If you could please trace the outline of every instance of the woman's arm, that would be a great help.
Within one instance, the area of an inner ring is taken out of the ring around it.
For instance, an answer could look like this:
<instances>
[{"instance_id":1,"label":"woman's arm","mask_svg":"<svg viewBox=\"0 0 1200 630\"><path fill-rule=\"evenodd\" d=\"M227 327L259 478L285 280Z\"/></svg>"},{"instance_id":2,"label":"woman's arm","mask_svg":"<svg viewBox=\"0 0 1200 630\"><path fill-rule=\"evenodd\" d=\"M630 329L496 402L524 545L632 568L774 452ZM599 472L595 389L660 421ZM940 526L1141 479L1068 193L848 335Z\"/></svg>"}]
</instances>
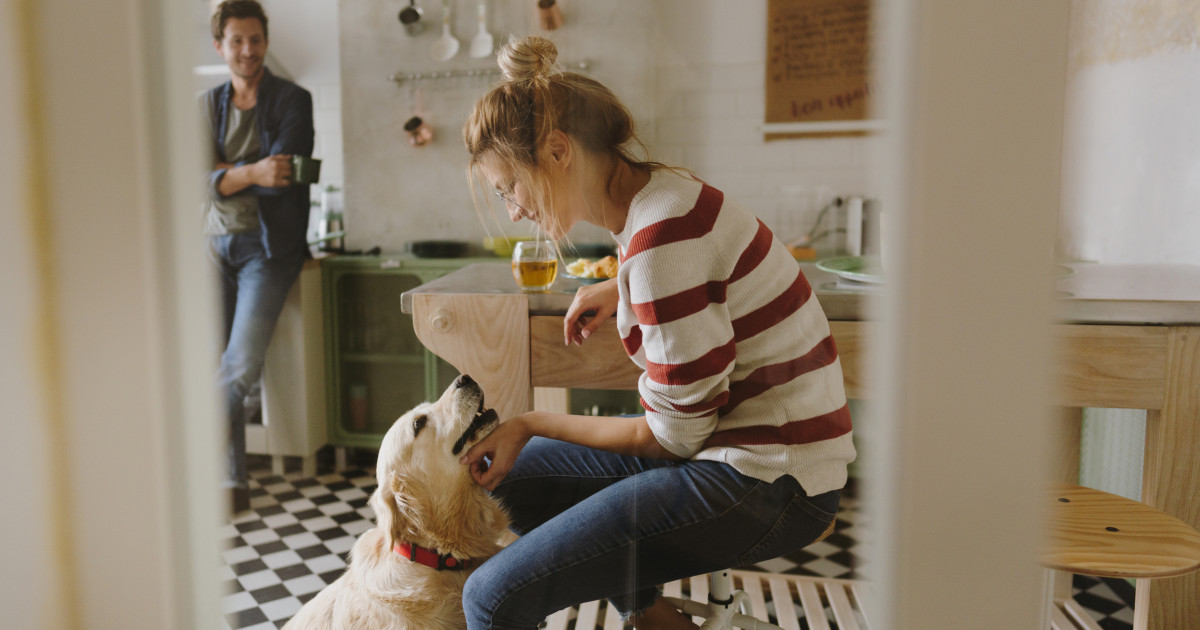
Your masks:
<instances>
[{"instance_id":1,"label":"woman's arm","mask_svg":"<svg viewBox=\"0 0 1200 630\"><path fill-rule=\"evenodd\" d=\"M477 483L491 490L506 476L524 445L535 435L602 450L639 457L680 460L681 458L663 448L651 431L644 417L615 417L583 416L531 411L504 422L486 438L475 445L461 458L460 462L468 466ZM491 460L490 466L483 463L484 456Z\"/></svg>"}]
</instances>

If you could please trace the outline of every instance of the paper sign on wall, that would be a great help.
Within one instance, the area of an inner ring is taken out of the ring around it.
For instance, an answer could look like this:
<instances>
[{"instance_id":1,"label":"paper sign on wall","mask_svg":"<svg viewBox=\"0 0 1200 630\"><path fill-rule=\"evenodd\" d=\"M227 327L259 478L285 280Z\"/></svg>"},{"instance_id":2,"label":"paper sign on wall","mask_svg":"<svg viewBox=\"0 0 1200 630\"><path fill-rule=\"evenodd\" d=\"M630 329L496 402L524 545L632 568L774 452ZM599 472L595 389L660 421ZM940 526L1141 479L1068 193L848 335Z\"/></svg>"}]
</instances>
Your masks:
<instances>
[{"instance_id":1,"label":"paper sign on wall","mask_svg":"<svg viewBox=\"0 0 1200 630\"><path fill-rule=\"evenodd\" d=\"M768 0L765 133L767 139L815 135L840 135L865 133L875 128L870 120L873 88L870 73L870 0Z\"/></svg>"}]
</instances>

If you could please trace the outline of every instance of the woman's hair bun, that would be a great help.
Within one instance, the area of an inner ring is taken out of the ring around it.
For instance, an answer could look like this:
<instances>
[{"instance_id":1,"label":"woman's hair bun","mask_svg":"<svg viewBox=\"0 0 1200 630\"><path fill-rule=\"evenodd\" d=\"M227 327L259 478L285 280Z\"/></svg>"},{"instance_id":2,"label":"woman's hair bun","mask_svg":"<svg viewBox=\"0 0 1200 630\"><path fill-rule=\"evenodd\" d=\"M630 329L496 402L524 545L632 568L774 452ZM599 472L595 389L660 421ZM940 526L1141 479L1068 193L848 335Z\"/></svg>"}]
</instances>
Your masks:
<instances>
[{"instance_id":1,"label":"woman's hair bun","mask_svg":"<svg viewBox=\"0 0 1200 630\"><path fill-rule=\"evenodd\" d=\"M513 36L497 55L497 62L505 78L511 81L520 81L549 76L558 72L557 63L558 52L554 43L548 39L537 36L529 36L519 39Z\"/></svg>"}]
</instances>

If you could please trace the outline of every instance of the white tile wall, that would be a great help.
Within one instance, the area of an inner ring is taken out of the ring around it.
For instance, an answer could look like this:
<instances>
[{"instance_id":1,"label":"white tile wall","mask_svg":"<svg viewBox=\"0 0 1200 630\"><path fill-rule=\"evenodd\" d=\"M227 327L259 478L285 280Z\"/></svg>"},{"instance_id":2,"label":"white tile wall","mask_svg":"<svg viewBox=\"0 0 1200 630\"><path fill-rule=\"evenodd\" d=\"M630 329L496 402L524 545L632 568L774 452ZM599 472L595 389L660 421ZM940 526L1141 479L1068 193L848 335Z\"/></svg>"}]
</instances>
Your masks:
<instances>
[{"instance_id":1,"label":"white tile wall","mask_svg":"<svg viewBox=\"0 0 1200 630\"><path fill-rule=\"evenodd\" d=\"M879 196L871 165L877 141L869 137L802 138L765 141L760 128L765 107L766 0L734 3L713 1L659 0L655 25L658 118L653 147L661 159L693 169L698 175L750 208L785 241L792 241L808 231L821 208L835 196ZM827 241L818 245L831 249L836 243Z\"/></svg>"},{"instance_id":2,"label":"white tile wall","mask_svg":"<svg viewBox=\"0 0 1200 630\"><path fill-rule=\"evenodd\" d=\"M566 22L562 29L548 34L560 47L562 61L592 60L591 74L614 90L634 113L652 158L691 169L760 215L786 239L804 233L822 204L836 195L875 195L869 166L873 142L868 138L799 139L764 142L758 128L763 112L766 0L731 3L714 0L614 0L607 2L559 0ZM435 126L435 144L417 150L406 143L401 125L415 111L416 87L386 80L391 73L495 67L492 61L469 59L463 51L449 63L431 61L427 49L439 35L440 4L419 1L433 27L414 39L402 33L391 5L344 0L339 4L343 146L345 157L347 247L381 246L387 251L400 251L407 240L423 238L481 238L487 233L528 234L529 228L500 218L484 228L475 214L465 175L466 154L461 142L461 125L472 104L490 86L490 79L431 80L422 83L425 117ZM509 33L531 33L534 2L492 2L491 30L499 42ZM453 32L465 45L476 29L473 2L454 0ZM572 232L571 239L582 242L608 239L604 230L582 225Z\"/></svg>"}]
</instances>

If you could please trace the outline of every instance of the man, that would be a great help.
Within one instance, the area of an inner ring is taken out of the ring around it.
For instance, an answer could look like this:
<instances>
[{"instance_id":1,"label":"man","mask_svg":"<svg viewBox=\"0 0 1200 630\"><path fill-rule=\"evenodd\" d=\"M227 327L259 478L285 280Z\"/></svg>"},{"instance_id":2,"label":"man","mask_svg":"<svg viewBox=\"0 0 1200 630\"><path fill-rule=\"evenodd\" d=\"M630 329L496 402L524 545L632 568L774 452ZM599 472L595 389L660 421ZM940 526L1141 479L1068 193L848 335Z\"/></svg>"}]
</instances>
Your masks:
<instances>
[{"instance_id":1,"label":"man","mask_svg":"<svg viewBox=\"0 0 1200 630\"><path fill-rule=\"evenodd\" d=\"M217 379L224 390L229 427L228 468L225 481L234 513L249 508L249 498L245 459L245 395L260 377L265 353L282 305L309 252L306 237L310 203L308 185L291 182L291 155L311 156L314 138L311 93L273 74L263 65L268 45L267 16L256 0L226 0L218 6L211 20L214 47L229 67L231 80L204 93L202 100L209 125L213 163L208 179L209 198L204 225L210 252L220 271L223 289L225 346Z\"/></svg>"}]
</instances>

